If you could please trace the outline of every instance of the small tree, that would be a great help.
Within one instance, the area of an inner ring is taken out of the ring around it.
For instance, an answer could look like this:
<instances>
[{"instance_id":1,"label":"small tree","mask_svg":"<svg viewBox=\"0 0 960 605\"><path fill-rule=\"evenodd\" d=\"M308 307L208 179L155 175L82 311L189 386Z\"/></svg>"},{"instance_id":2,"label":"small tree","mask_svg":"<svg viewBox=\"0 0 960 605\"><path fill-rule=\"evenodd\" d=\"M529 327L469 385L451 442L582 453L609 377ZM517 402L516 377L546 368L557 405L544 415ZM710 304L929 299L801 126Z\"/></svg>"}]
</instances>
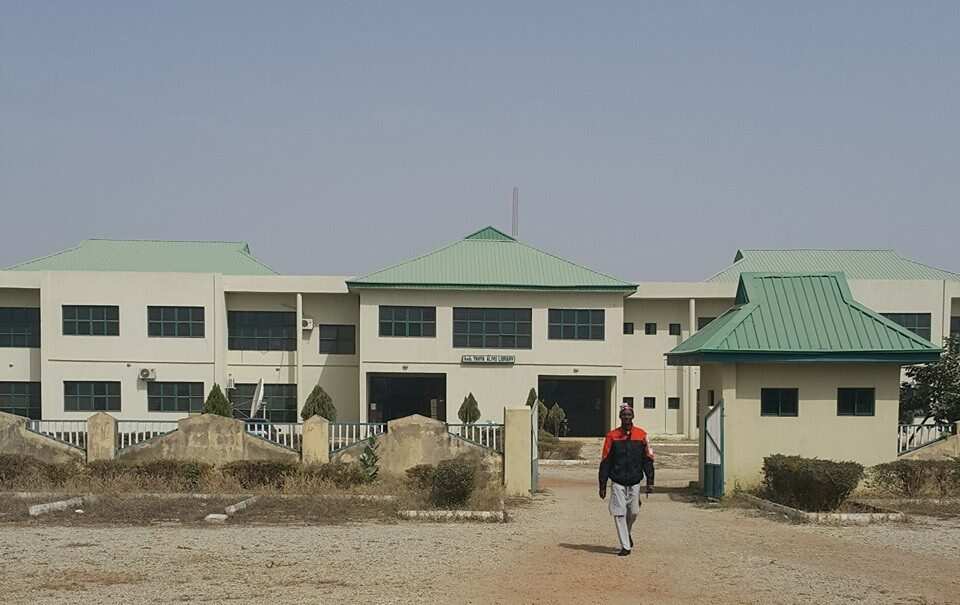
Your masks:
<instances>
[{"instance_id":1,"label":"small tree","mask_svg":"<svg viewBox=\"0 0 960 605\"><path fill-rule=\"evenodd\" d=\"M526 406L532 408L538 401L537 394L535 389L531 387L526 402Z\"/></svg>"},{"instance_id":2,"label":"small tree","mask_svg":"<svg viewBox=\"0 0 960 605\"><path fill-rule=\"evenodd\" d=\"M478 403L471 391L465 398L458 412L458 416L462 423L467 424L472 424L478 421L481 415L478 407Z\"/></svg>"},{"instance_id":3,"label":"small tree","mask_svg":"<svg viewBox=\"0 0 960 605\"><path fill-rule=\"evenodd\" d=\"M301 416L304 421L315 415L322 417L331 422L336 422L337 410L331 397L318 383L312 390L307 399L301 412Z\"/></svg>"},{"instance_id":4,"label":"small tree","mask_svg":"<svg viewBox=\"0 0 960 605\"><path fill-rule=\"evenodd\" d=\"M363 473L365 481L369 483L373 482L377 479L379 470L379 456L376 452L377 443L374 435L367 439L364 450L361 455L359 460Z\"/></svg>"},{"instance_id":5,"label":"small tree","mask_svg":"<svg viewBox=\"0 0 960 605\"><path fill-rule=\"evenodd\" d=\"M560 432L566 418L565 410L556 402L547 415L547 424L549 428L551 428L554 435L560 437Z\"/></svg>"},{"instance_id":6,"label":"small tree","mask_svg":"<svg viewBox=\"0 0 960 605\"><path fill-rule=\"evenodd\" d=\"M935 362L907 367L906 374L912 382L903 382L901 390L900 415L902 420L909 419L914 415L924 415L924 422L931 417L940 422L955 422L960 420L960 341L954 337L945 338L943 355Z\"/></svg>"},{"instance_id":7,"label":"small tree","mask_svg":"<svg viewBox=\"0 0 960 605\"><path fill-rule=\"evenodd\" d=\"M538 429L544 430L548 416L549 414L549 410L542 400L537 400Z\"/></svg>"},{"instance_id":8,"label":"small tree","mask_svg":"<svg viewBox=\"0 0 960 605\"><path fill-rule=\"evenodd\" d=\"M223 416L228 418L232 417L232 404L223 393L219 385L215 383L211 388L203 406L203 413Z\"/></svg>"}]
</instances>

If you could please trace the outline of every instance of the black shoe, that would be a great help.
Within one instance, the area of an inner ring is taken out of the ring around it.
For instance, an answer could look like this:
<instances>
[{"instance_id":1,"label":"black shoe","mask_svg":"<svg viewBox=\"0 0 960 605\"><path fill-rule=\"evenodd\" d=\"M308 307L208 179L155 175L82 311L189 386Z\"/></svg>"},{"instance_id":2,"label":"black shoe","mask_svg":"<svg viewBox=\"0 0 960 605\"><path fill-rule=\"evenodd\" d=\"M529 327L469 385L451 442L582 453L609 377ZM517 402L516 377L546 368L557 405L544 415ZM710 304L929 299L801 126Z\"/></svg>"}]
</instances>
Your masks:
<instances>
[{"instance_id":1,"label":"black shoe","mask_svg":"<svg viewBox=\"0 0 960 605\"><path fill-rule=\"evenodd\" d=\"M633 536L629 536L630 543L631 549L633 548L634 544L632 537Z\"/></svg>"},{"instance_id":2,"label":"black shoe","mask_svg":"<svg viewBox=\"0 0 960 605\"><path fill-rule=\"evenodd\" d=\"M618 554L618 556L624 557L622 556L627 556L631 554L631 550L623 549L622 548Z\"/></svg>"}]
</instances>

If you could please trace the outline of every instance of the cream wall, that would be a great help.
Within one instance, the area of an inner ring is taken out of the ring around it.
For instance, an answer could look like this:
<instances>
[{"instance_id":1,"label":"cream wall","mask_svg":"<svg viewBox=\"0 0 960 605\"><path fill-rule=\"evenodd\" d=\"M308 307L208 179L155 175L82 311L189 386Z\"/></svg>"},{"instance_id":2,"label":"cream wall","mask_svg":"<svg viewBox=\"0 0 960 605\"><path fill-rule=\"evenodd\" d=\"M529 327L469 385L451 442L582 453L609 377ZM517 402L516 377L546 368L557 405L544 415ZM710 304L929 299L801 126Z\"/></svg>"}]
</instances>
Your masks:
<instances>
[{"instance_id":1,"label":"cream wall","mask_svg":"<svg viewBox=\"0 0 960 605\"><path fill-rule=\"evenodd\" d=\"M763 457L777 453L843 461L850 460L869 466L897 458L895 435L898 422L899 366L889 364L843 365L812 364L808 365L749 365L737 364L732 373L736 389L724 391L724 476L727 493L738 486L746 488L760 483ZM868 417L837 416L837 389L842 387L876 388L876 416ZM799 388L798 417L765 417L760 414L760 388ZM731 365L704 376L704 383L720 390L725 386L722 372L730 372Z\"/></svg>"},{"instance_id":2,"label":"cream wall","mask_svg":"<svg viewBox=\"0 0 960 605\"><path fill-rule=\"evenodd\" d=\"M40 348L12 348L2 347L0 351L0 381L26 382L30 381L34 382L40 380ZM0 288L0 307L17 307L40 308L40 290L36 288ZM44 319L41 315L41 326Z\"/></svg>"}]
</instances>

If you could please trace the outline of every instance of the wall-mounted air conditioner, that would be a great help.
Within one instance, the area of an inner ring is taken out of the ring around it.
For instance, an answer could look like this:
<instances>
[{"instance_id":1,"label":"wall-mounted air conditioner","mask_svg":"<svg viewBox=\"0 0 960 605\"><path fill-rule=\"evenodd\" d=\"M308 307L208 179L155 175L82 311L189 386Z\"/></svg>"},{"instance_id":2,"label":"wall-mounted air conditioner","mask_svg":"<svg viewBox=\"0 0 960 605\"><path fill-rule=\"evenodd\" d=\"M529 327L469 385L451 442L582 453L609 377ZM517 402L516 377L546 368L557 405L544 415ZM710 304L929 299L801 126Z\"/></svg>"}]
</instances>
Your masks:
<instances>
[{"instance_id":1,"label":"wall-mounted air conditioner","mask_svg":"<svg viewBox=\"0 0 960 605\"><path fill-rule=\"evenodd\" d=\"M311 318L301 318L301 330L313 330L314 326L314 320Z\"/></svg>"},{"instance_id":2,"label":"wall-mounted air conditioner","mask_svg":"<svg viewBox=\"0 0 960 605\"><path fill-rule=\"evenodd\" d=\"M139 371L139 379L143 381L152 381L156 380L156 369L152 368L141 368Z\"/></svg>"}]
</instances>

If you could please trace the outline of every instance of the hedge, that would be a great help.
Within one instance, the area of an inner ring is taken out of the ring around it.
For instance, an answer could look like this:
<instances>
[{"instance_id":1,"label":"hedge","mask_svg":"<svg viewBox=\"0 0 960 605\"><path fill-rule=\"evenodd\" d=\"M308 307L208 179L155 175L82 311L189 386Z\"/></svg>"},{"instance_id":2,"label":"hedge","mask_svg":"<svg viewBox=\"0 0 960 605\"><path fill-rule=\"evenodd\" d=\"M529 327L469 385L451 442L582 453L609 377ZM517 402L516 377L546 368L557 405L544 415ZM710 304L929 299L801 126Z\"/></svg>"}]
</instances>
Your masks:
<instances>
[{"instance_id":1,"label":"hedge","mask_svg":"<svg viewBox=\"0 0 960 605\"><path fill-rule=\"evenodd\" d=\"M839 507L856 488L864 473L863 466L855 462L838 462L813 458L777 454L764 458L763 471L763 494L767 499L788 506L811 512L831 511Z\"/></svg>"}]
</instances>

